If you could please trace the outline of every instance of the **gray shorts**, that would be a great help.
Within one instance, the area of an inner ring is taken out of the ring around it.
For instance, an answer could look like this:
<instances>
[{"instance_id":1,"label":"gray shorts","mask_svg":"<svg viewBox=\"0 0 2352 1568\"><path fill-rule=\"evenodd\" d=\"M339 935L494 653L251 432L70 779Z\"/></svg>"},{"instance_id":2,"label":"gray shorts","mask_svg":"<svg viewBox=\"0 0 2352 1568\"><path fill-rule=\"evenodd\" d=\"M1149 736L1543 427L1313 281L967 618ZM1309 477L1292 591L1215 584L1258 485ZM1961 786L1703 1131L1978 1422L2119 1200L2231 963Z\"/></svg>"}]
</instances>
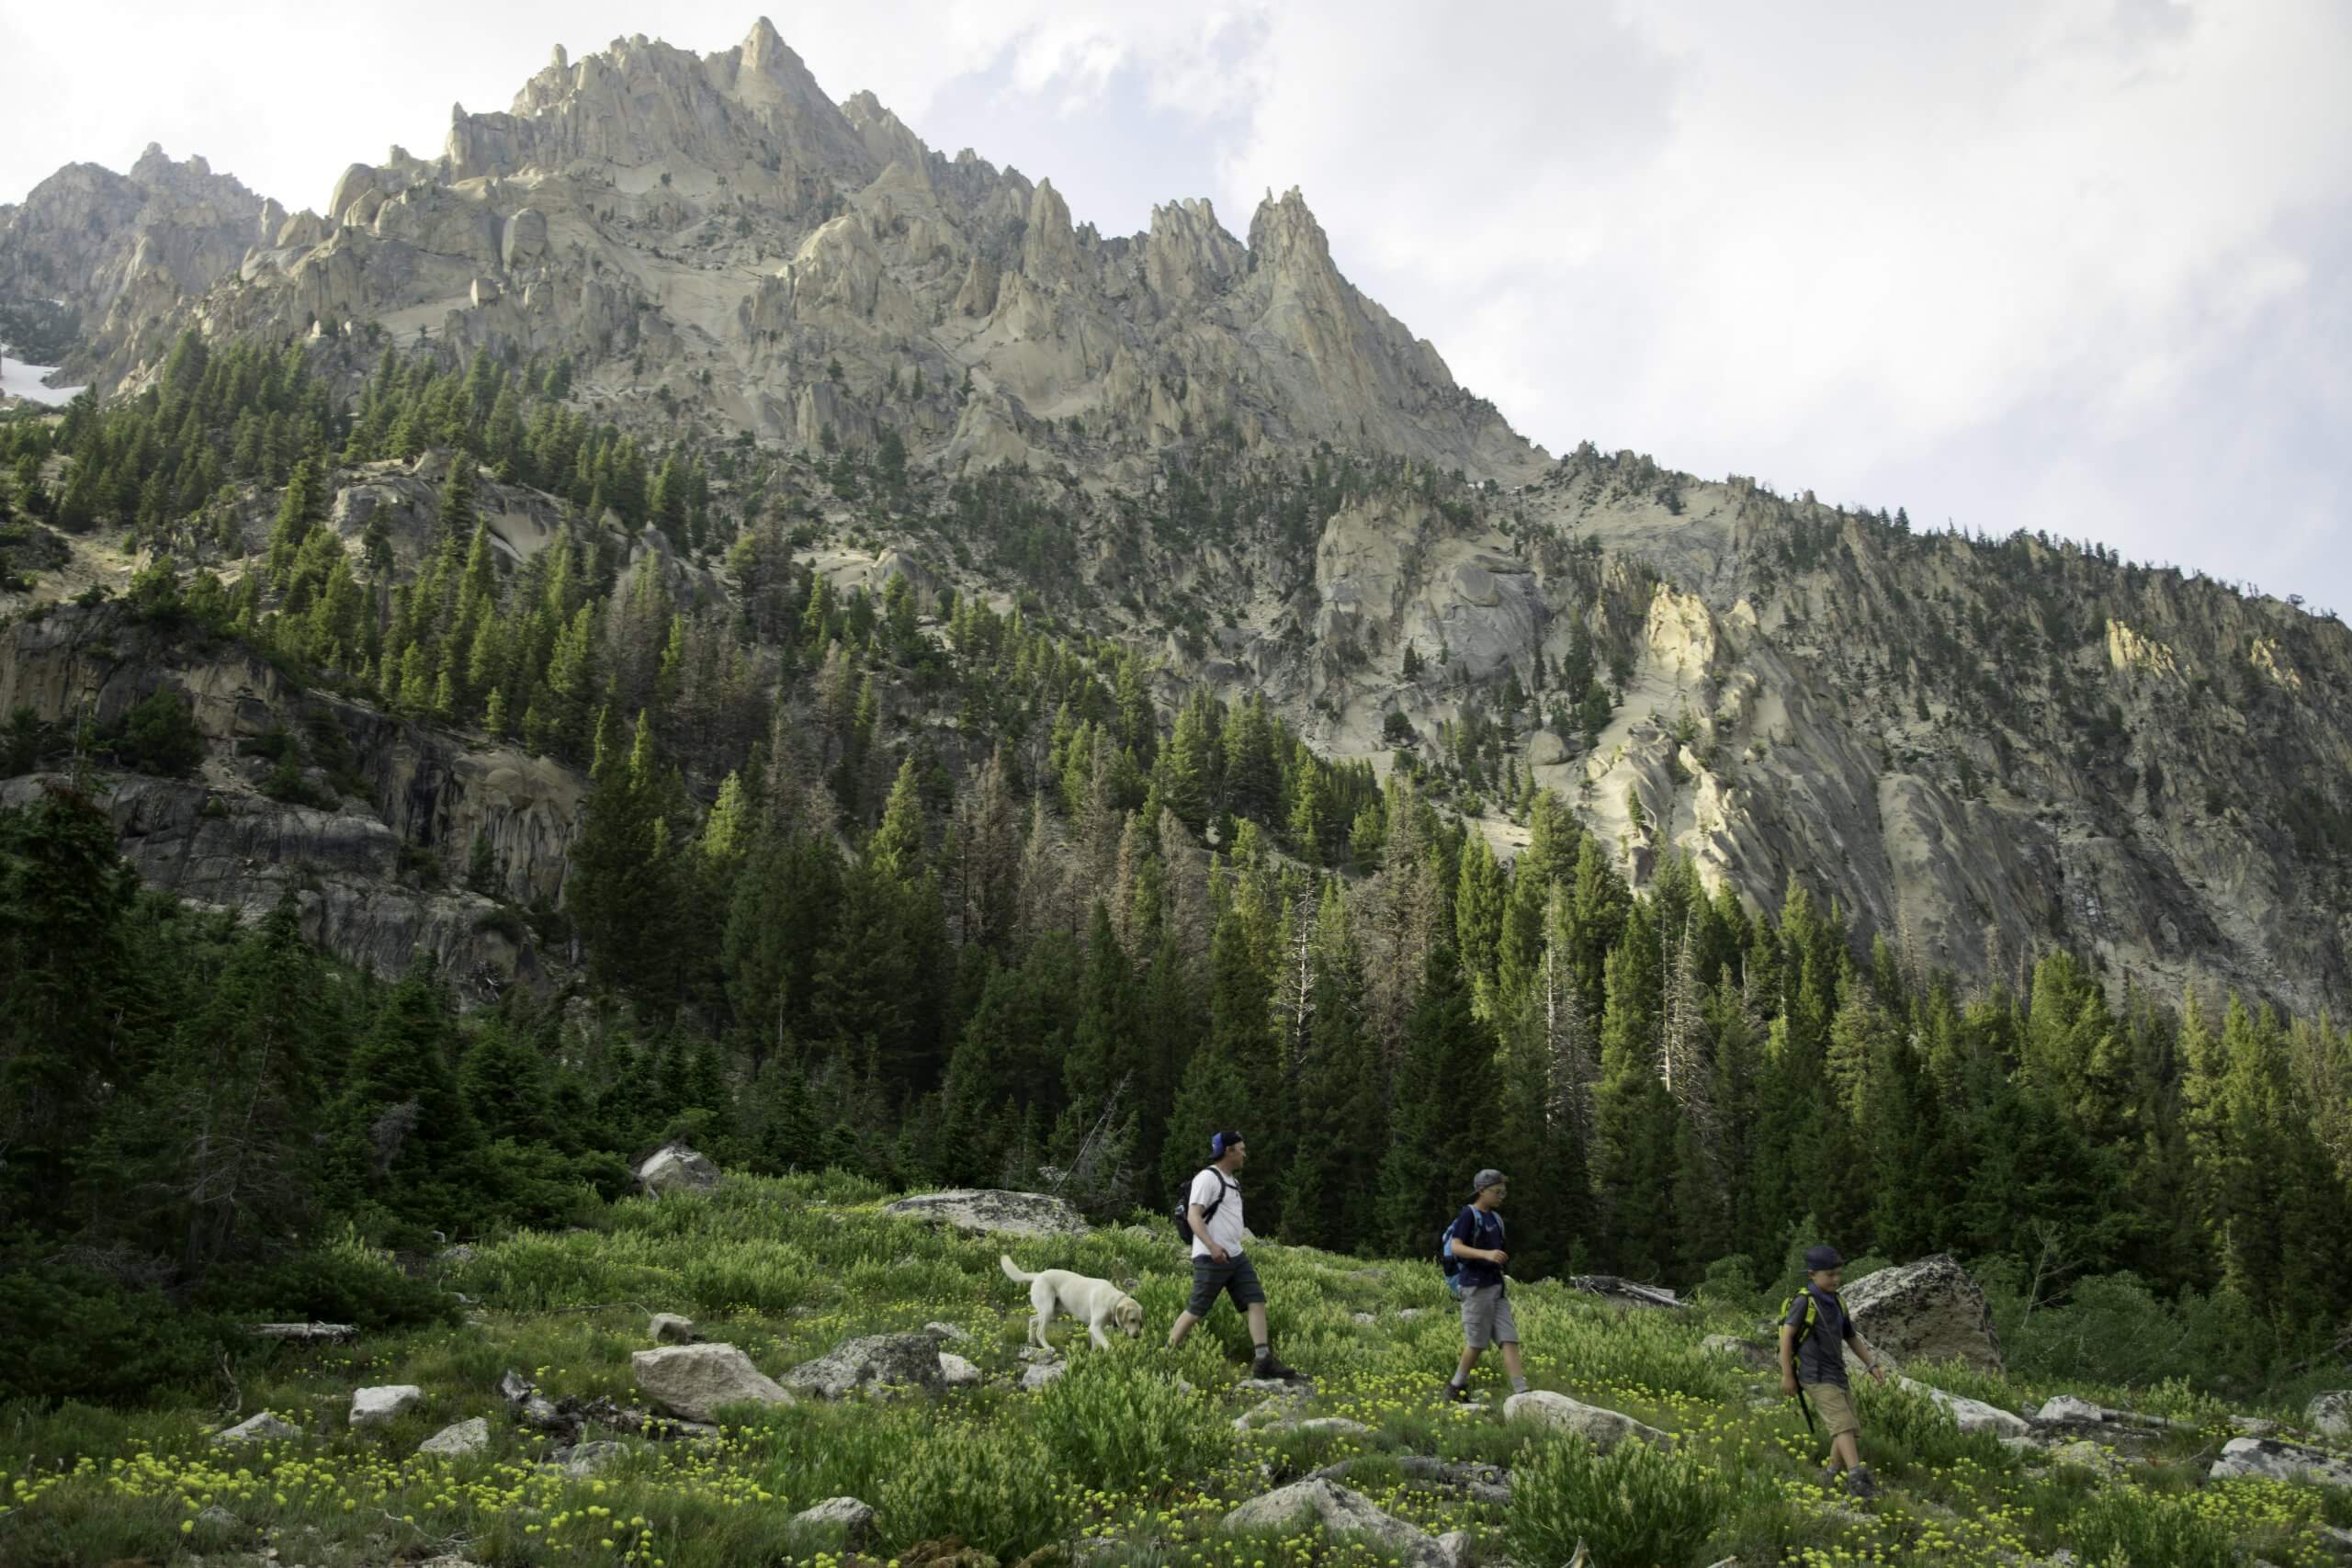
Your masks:
<instances>
[{"instance_id":1,"label":"gray shorts","mask_svg":"<svg viewBox=\"0 0 2352 1568\"><path fill-rule=\"evenodd\" d=\"M1212 1258L1199 1255L1192 1258L1193 1286L1186 1311L1195 1318L1206 1315L1221 1292L1229 1295L1238 1309L1264 1303L1266 1300L1254 1269L1245 1253L1230 1253L1227 1263L1220 1265Z\"/></svg>"},{"instance_id":2,"label":"gray shorts","mask_svg":"<svg viewBox=\"0 0 2352 1568\"><path fill-rule=\"evenodd\" d=\"M1517 1344L1519 1340L1513 1312L1502 1284L1464 1290L1461 1299L1461 1316L1467 1347L1472 1349L1484 1349L1491 1344Z\"/></svg>"}]
</instances>

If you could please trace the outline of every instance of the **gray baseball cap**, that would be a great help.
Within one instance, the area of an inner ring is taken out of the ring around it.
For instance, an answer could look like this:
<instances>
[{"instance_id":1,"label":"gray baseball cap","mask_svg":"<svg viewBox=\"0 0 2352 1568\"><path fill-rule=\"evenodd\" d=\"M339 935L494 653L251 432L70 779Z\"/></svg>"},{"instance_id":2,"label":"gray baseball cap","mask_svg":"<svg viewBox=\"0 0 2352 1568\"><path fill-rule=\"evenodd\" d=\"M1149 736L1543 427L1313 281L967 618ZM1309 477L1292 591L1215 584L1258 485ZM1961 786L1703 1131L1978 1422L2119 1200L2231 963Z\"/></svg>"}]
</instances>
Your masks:
<instances>
[{"instance_id":1,"label":"gray baseball cap","mask_svg":"<svg viewBox=\"0 0 2352 1568\"><path fill-rule=\"evenodd\" d=\"M1479 1170L1474 1180L1473 1198L1488 1188L1504 1184L1506 1180L1505 1174L1497 1169L1487 1168Z\"/></svg>"}]
</instances>

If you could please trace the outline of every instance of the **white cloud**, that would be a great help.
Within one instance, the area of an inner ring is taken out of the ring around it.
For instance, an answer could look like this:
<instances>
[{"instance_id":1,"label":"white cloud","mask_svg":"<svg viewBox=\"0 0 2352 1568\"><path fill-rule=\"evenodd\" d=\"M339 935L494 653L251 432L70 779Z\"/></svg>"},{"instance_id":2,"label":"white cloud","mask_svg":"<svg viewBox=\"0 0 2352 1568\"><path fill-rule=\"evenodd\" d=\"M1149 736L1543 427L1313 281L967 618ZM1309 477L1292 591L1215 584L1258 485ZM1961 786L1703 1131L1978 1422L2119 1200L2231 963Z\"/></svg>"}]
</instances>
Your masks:
<instances>
[{"instance_id":1,"label":"white cloud","mask_svg":"<svg viewBox=\"0 0 2352 1568\"><path fill-rule=\"evenodd\" d=\"M1209 193L1237 232L1263 189L1302 185L1350 275L1442 351L1459 376L1554 450L1586 436L1710 474L1734 471L1991 530L2036 525L2352 604L2352 477L2342 440L2352 310L2352 10L2330 0L2002 0L1973 6L1751 6L1729 0L1442 8L1400 0L1239 0L1182 7L1107 0L881 0L774 15L830 91L872 87L930 141L1055 176L1080 218L1132 229L1159 199ZM559 39L576 54L639 29L707 51L741 38L750 6L621 1L318 9L285 1L220 8L154 3L11 9L0 25L16 104L0 153L0 195L13 196L69 157L125 165L148 139L208 156L292 205L319 203L344 162L438 146L450 100L500 107Z\"/></svg>"}]
</instances>

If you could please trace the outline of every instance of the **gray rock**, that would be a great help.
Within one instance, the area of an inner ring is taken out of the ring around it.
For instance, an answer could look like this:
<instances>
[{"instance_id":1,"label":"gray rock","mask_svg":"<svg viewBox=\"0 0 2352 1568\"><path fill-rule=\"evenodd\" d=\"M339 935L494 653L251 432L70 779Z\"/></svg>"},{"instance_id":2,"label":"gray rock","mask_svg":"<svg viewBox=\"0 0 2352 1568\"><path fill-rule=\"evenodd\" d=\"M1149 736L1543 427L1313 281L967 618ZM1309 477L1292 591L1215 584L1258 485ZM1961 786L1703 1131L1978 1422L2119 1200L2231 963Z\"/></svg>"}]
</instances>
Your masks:
<instances>
[{"instance_id":1,"label":"gray rock","mask_svg":"<svg viewBox=\"0 0 2352 1568\"><path fill-rule=\"evenodd\" d=\"M214 1530L240 1529L243 1524L235 1514L218 1505L205 1506L196 1517L196 1523L200 1528Z\"/></svg>"},{"instance_id":2,"label":"gray rock","mask_svg":"<svg viewBox=\"0 0 2352 1568\"><path fill-rule=\"evenodd\" d=\"M2019 1416L1976 1400L1953 1394L1905 1377L1895 1380L1903 1388L1923 1394L1952 1416L1962 1432L1989 1432L2000 1438L2022 1438L2031 1433L2031 1424Z\"/></svg>"},{"instance_id":3,"label":"gray rock","mask_svg":"<svg viewBox=\"0 0 2352 1568\"><path fill-rule=\"evenodd\" d=\"M370 1385L356 1389L352 1397L348 1424L355 1429L384 1423L424 1404L424 1392L417 1385Z\"/></svg>"},{"instance_id":4,"label":"gray rock","mask_svg":"<svg viewBox=\"0 0 2352 1568\"><path fill-rule=\"evenodd\" d=\"M968 1342L971 1337L967 1331L956 1325L944 1322L933 1322L924 1325L924 1331L944 1342L960 1344Z\"/></svg>"},{"instance_id":5,"label":"gray rock","mask_svg":"<svg viewBox=\"0 0 2352 1568\"><path fill-rule=\"evenodd\" d=\"M2129 1468L2128 1463L2109 1449L2086 1438L2073 1438L2047 1450L2047 1457L2052 1463L2070 1466L2107 1475L2120 1474Z\"/></svg>"},{"instance_id":6,"label":"gray rock","mask_svg":"<svg viewBox=\"0 0 2352 1568\"><path fill-rule=\"evenodd\" d=\"M1777 1348L1738 1336L1718 1334L1708 1336L1702 1342L1702 1348L1710 1353L1738 1360L1757 1371L1774 1371L1778 1368Z\"/></svg>"},{"instance_id":7,"label":"gray rock","mask_svg":"<svg viewBox=\"0 0 2352 1568\"><path fill-rule=\"evenodd\" d=\"M1423 1315L1423 1309L1418 1308L1403 1308L1397 1310L1396 1315L1399 1321L1408 1322L1415 1320Z\"/></svg>"},{"instance_id":8,"label":"gray rock","mask_svg":"<svg viewBox=\"0 0 2352 1568\"><path fill-rule=\"evenodd\" d=\"M2104 1423L2107 1414L2102 1406L2071 1394L2060 1394L2048 1399L2033 1416L2034 1421L2041 1424L2075 1423Z\"/></svg>"},{"instance_id":9,"label":"gray rock","mask_svg":"<svg viewBox=\"0 0 2352 1568\"><path fill-rule=\"evenodd\" d=\"M1252 1377L1238 1381L1234 1386L1239 1392L1268 1393L1303 1399L1312 1386L1313 1379L1303 1377L1297 1380L1267 1379Z\"/></svg>"},{"instance_id":10,"label":"gray rock","mask_svg":"<svg viewBox=\"0 0 2352 1568\"><path fill-rule=\"evenodd\" d=\"M1414 1568L1447 1568L1447 1561L1440 1543L1417 1528L1381 1510L1363 1495L1328 1480L1309 1479L1270 1492L1232 1510L1223 1521L1227 1531L1276 1531L1311 1517L1328 1533L1360 1536L1385 1555L1395 1555Z\"/></svg>"},{"instance_id":11,"label":"gray rock","mask_svg":"<svg viewBox=\"0 0 2352 1568\"><path fill-rule=\"evenodd\" d=\"M1939 1254L1905 1265L1876 1270L1845 1286L1841 1294L1857 1329L1872 1348L1905 1362L1926 1359L1958 1360L1996 1375L2005 1370L1991 1316L1980 1289L1951 1256Z\"/></svg>"},{"instance_id":12,"label":"gray rock","mask_svg":"<svg viewBox=\"0 0 2352 1568\"><path fill-rule=\"evenodd\" d=\"M969 1232L1047 1237L1083 1235L1088 1225L1073 1206L1058 1197L999 1190L952 1190L910 1197L888 1205L882 1212L889 1215L927 1219Z\"/></svg>"},{"instance_id":13,"label":"gray rock","mask_svg":"<svg viewBox=\"0 0 2352 1568\"><path fill-rule=\"evenodd\" d=\"M1056 1361L1029 1365L1024 1369L1019 1381L1019 1386L1025 1391L1038 1391L1063 1376L1067 1370L1067 1363Z\"/></svg>"},{"instance_id":14,"label":"gray rock","mask_svg":"<svg viewBox=\"0 0 2352 1568\"><path fill-rule=\"evenodd\" d=\"M2260 1438L2241 1438L2229 1440L2209 1472L2213 1480L2243 1477L2298 1481L2340 1487L2352 1487L2352 1460L2317 1449Z\"/></svg>"},{"instance_id":15,"label":"gray rock","mask_svg":"<svg viewBox=\"0 0 2352 1568\"><path fill-rule=\"evenodd\" d=\"M302 1428L288 1422L266 1410L228 1429L213 1434L210 1442L221 1446L257 1443L298 1438L304 1435Z\"/></svg>"},{"instance_id":16,"label":"gray rock","mask_svg":"<svg viewBox=\"0 0 2352 1568\"><path fill-rule=\"evenodd\" d=\"M859 1499L848 1496L836 1496L823 1501L796 1515L790 1522L793 1526L812 1529L840 1528L843 1548L853 1551L861 1550L871 1537L876 1511Z\"/></svg>"},{"instance_id":17,"label":"gray rock","mask_svg":"<svg viewBox=\"0 0 2352 1568\"><path fill-rule=\"evenodd\" d=\"M692 1320L675 1314L662 1313L652 1314L649 1322L648 1336L658 1344L690 1344L701 1342L702 1338Z\"/></svg>"},{"instance_id":18,"label":"gray rock","mask_svg":"<svg viewBox=\"0 0 2352 1568\"><path fill-rule=\"evenodd\" d=\"M955 1388L975 1386L982 1381L982 1374L978 1367L965 1358L949 1352L941 1352L939 1359L943 1380L946 1387Z\"/></svg>"},{"instance_id":19,"label":"gray rock","mask_svg":"<svg viewBox=\"0 0 2352 1568\"><path fill-rule=\"evenodd\" d=\"M436 1255L436 1260L447 1266L458 1266L471 1261L476 1256L476 1249L469 1244L456 1244L443 1248Z\"/></svg>"},{"instance_id":20,"label":"gray rock","mask_svg":"<svg viewBox=\"0 0 2352 1568\"><path fill-rule=\"evenodd\" d=\"M1630 1438L1661 1448L1672 1447L1671 1436L1617 1412L1584 1404L1553 1391L1536 1390L1510 1396L1502 1406L1506 1420L1527 1421L1579 1434L1589 1439L1600 1451L1606 1452Z\"/></svg>"},{"instance_id":21,"label":"gray rock","mask_svg":"<svg viewBox=\"0 0 2352 1568\"><path fill-rule=\"evenodd\" d=\"M1443 1568L1460 1568L1467 1554L1470 1540L1468 1533L1461 1530L1453 1530L1442 1533L1435 1539Z\"/></svg>"},{"instance_id":22,"label":"gray rock","mask_svg":"<svg viewBox=\"0 0 2352 1568\"><path fill-rule=\"evenodd\" d=\"M570 1450L562 1461L566 1475L573 1479L588 1479L599 1474L628 1457L632 1450L629 1444L612 1440L599 1440L578 1445Z\"/></svg>"},{"instance_id":23,"label":"gray rock","mask_svg":"<svg viewBox=\"0 0 2352 1568\"><path fill-rule=\"evenodd\" d=\"M717 1185L721 1174L714 1163L686 1145L673 1143L663 1146L640 1163L636 1173L643 1191L655 1195L707 1190Z\"/></svg>"},{"instance_id":24,"label":"gray rock","mask_svg":"<svg viewBox=\"0 0 2352 1568\"><path fill-rule=\"evenodd\" d=\"M747 1403L769 1404L792 1404L792 1394L759 1371L747 1355L729 1343L669 1347L632 1353L631 1363L635 1382L657 1406L690 1421L711 1422L723 1405Z\"/></svg>"},{"instance_id":25,"label":"gray rock","mask_svg":"<svg viewBox=\"0 0 2352 1568\"><path fill-rule=\"evenodd\" d=\"M823 1357L796 1366L780 1380L790 1389L835 1401L861 1389L878 1393L894 1390L936 1394L945 1388L938 1340L927 1333L862 1337L845 1341Z\"/></svg>"},{"instance_id":26,"label":"gray rock","mask_svg":"<svg viewBox=\"0 0 2352 1568\"><path fill-rule=\"evenodd\" d=\"M1375 1324L1377 1320L1375 1314L1368 1312L1356 1312L1351 1314L1352 1321L1358 1325L1368 1325Z\"/></svg>"},{"instance_id":27,"label":"gray rock","mask_svg":"<svg viewBox=\"0 0 2352 1568\"><path fill-rule=\"evenodd\" d=\"M447 1427L420 1444L418 1453L452 1457L483 1451L491 1441L487 1418L477 1416Z\"/></svg>"},{"instance_id":28,"label":"gray rock","mask_svg":"<svg viewBox=\"0 0 2352 1568\"><path fill-rule=\"evenodd\" d=\"M545 254L547 246L547 225L544 214L536 209L525 208L506 220L501 238L501 258L503 265L510 270L537 259Z\"/></svg>"},{"instance_id":29,"label":"gray rock","mask_svg":"<svg viewBox=\"0 0 2352 1568\"><path fill-rule=\"evenodd\" d=\"M2337 1438L2352 1438L2352 1389L2320 1393L2309 1402L2305 1413L2306 1423L2324 1436Z\"/></svg>"},{"instance_id":30,"label":"gray rock","mask_svg":"<svg viewBox=\"0 0 2352 1568\"><path fill-rule=\"evenodd\" d=\"M1573 1290L1600 1297L1613 1305L1629 1308L1688 1311L1690 1305L1678 1299L1672 1291L1611 1276L1576 1276L1565 1281Z\"/></svg>"}]
</instances>

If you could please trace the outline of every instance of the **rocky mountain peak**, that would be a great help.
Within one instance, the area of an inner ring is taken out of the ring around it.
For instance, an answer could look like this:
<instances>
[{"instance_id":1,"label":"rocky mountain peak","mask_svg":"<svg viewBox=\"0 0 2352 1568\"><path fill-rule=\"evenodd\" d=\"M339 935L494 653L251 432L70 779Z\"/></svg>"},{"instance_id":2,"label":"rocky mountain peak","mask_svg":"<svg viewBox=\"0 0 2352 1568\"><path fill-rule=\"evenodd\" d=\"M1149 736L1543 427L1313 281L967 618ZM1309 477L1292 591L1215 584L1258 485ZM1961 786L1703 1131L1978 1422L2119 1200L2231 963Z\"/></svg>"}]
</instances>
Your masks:
<instances>
[{"instance_id":1,"label":"rocky mountain peak","mask_svg":"<svg viewBox=\"0 0 2352 1568\"><path fill-rule=\"evenodd\" d=\"M1295 185L1276 199L1270 189L1253 216L1247 243L1256 264L1289 273L1313 272L1336 274L1326 233L1308 207L1299 188Z\"/></svg>"}]
</instances>

